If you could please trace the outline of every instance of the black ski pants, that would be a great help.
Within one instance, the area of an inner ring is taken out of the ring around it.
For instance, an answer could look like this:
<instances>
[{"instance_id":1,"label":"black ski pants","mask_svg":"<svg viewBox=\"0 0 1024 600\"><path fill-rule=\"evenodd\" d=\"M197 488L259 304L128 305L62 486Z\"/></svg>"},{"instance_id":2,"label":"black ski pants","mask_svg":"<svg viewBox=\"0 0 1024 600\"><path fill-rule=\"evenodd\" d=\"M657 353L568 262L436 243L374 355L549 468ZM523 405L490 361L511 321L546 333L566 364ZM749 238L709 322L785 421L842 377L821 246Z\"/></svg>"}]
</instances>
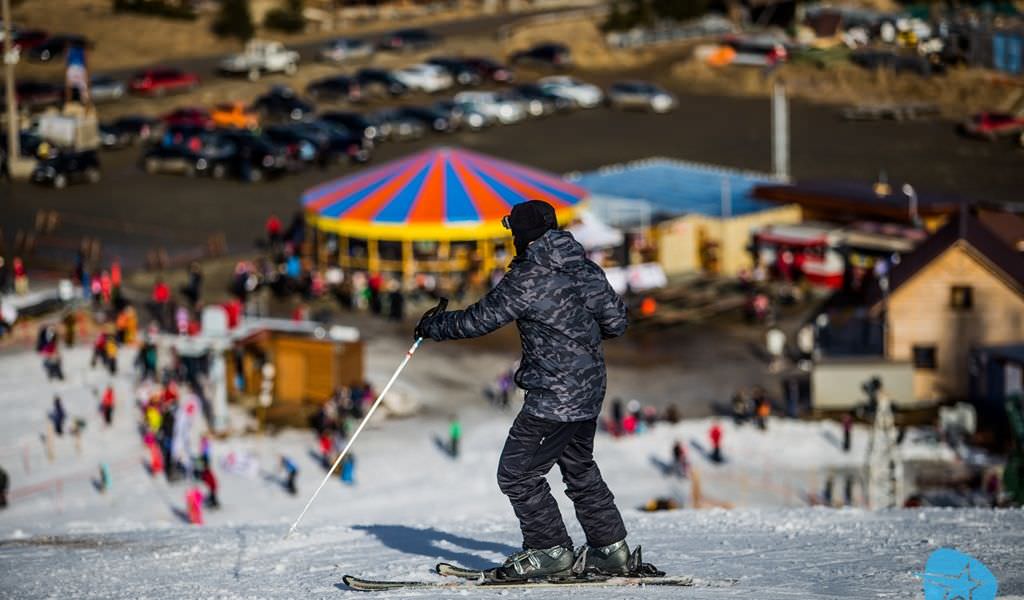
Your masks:
<instances>
[{"instance_id":1,"label":"black ski pants","mask_svg":"<svg viewBox=\"0 0 1024 600\"><path fill-rule=\"evenodd\" d=\"M599 547L615 543L626 537L626 530L621 516L593 458L593 444L597 426L596 419L577 422L551 421L520 412L513 424L501 455L497 477L502 492L508 497L519 520L524 540L524 548L543 549L561 545L572 548L572 543L545 476L556 462L560 468L567 495L573 501L577 518L583 529L589 545Z\"/></svg>"}]
</instances>

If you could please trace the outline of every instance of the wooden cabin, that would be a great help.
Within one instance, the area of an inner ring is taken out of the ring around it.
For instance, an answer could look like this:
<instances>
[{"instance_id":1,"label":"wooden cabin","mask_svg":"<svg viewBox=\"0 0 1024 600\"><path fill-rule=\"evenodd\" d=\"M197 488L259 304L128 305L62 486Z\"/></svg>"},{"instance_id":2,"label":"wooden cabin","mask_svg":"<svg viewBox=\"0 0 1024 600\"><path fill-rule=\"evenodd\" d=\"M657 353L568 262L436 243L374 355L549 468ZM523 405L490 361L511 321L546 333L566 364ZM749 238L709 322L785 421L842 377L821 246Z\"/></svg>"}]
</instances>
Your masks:
<instances>
[{"instance_id":1,"label":"wooden cabin","mask_svg":"<svg viewBox=\"0 0 1024 600\"><path fill-rule=\"evenodd\" d=\"M973 348L1020 343L1024 340L1024 254L1005 242L1005 238L984 225L980 219L964 210L895 266L888 277L888 292L879 284L869 293L872 313L883 318L885 325L884 353L888 360L911 361L914 368L914 393L918 400L966 399L969 391L969 356Z\"/></svg>"}]
</instances>

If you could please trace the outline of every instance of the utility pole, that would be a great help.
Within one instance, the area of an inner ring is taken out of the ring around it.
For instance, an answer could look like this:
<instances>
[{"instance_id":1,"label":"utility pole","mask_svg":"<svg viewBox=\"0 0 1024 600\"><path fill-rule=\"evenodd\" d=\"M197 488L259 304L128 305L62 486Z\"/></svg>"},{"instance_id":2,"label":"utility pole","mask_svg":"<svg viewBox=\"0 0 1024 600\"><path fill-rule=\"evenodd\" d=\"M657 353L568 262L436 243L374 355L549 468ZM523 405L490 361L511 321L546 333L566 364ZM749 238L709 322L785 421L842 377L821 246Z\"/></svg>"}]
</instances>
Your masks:
<instances>
[{"instance_id":1,"label":"utility pole","mask_svg":"<svg viewBox=\"0 0 1024 600\"><path fill-rule=\"evenodd\" d=\"M788 101L786 97L785 86L781 83L775 83L773 88L772 103L773 172L775 176L787 182L790 177Z\"/></svg>"},{"instance_id":2,"label":"utility pole","mask_svg":"<svg viewBox=\"0 0 1024 600\"><path fill-rule=\"evenodd\" d=\"M0 6L2 13L4 37L3 48L3 55L6 102L7 126L7 168L11 178L18 178L27 177L30 173L33 164L29 161L22 161L20 155L19 132L20 124L17 108L17 100L15 94L15 86L14 69L18 59L18 54L13 47L11 24L10 0L0 0Z\"/></svg>"}]
</instances>

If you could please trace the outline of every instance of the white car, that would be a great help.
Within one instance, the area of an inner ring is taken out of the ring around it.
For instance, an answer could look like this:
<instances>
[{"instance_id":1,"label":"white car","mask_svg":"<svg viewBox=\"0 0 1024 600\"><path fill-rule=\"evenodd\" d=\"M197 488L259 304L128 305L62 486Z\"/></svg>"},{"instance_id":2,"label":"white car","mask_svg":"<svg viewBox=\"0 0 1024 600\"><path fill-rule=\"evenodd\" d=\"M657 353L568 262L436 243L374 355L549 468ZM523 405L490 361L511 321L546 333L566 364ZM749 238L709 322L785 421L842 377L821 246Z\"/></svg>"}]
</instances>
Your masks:
<instances>
[{"instance_id":1,"label":"white car","mask_svg":"<svg viewBox=\"0 0 1024 600\"><path fill-rule=\"evenodd\" d=\"M348 38L339 38L328 42L320 49L319 55L322 60L332 62L343 62L351 59L368 57L372 55L374 51L373 47L368 41Z\"/></svg>"},{"instance_id":2,"label":"white car","mask_svg":"<svg viewBox=\"0 0 1024 600\"><path fill-rule=\"evenodd\" d=\"M545 92L573 101L579 108L592 108L600 105L604 98L603 93L599 87L577 80L570 76L550 76L539 79L538 84Z\"/></svg>"},{"instance_id":3,"label":"white car","mask_svg":"<svg viewBox=\"0 0 1024 600\"><path fill-rule=\"evenodd\" d=\"M300 57L298 52L285 48L280 42L260 40L251 40L246 46L242 53L230 56L222 61L219 69L226 74L245 75L251 81L257 81L263 73L284 73L291 76L297 72Z\"/></svg>"},{"instance_id":4,"label":"white car","mask_svg":"<svg viewBox=\"0 0 1024 600\"><path fill-rule=\"evenodd\" d=\"M417 90L429 93L434 93L449 88L453 85L452 77L443 69L437 66L429 64L416 64L396 70L392 73L398 80L410 89Z\"/></svg>"},{"instance_id":5,"label":"white car","mask_svg":"<svg viewBox=\"0 0 1024 600\"><path fill-rule=\"evenodd\" d=\"M471 110L478 112L503 124L512 124L523 120L528 116L523 102L514 99L508 98L497 92L476 91L462 92L453 97L457 104L468 106Z\"/></svg>"}]
</instances>

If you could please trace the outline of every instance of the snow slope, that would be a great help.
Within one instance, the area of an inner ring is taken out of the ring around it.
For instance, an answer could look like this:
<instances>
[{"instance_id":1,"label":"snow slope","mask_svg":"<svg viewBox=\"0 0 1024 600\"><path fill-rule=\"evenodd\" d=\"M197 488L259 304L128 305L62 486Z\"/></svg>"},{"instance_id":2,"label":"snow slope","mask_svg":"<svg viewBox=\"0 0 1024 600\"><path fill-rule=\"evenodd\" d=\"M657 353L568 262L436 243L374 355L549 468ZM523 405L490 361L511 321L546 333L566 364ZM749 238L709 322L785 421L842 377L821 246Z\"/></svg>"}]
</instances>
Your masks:
<instances>
[{"instance_id":1,"label":"snow slope","mask_svg":"<svg viewBox=\"0 0 1024 600\"><path fill-rule=\"evenodd\" d=\"M438 559L482 566L513 550L518 531L509 518L467 518L436 504L436 518L369 520L350 518L339 507L334 524L309 524L284 542L285 524L222 526L8 538L0 543L0 597L11 598L354 598L367 596L346 589L340 580L346 572L381 578L437 578L428 571ZM952 546L980 558L1000 579L1001 597L1024 594L1024 556L1021 551L1022 511L937 510L868 513L858 510L808 509L775 509L760 511L683 511L642 515L631 511L626 516L632 540L643 543L646 556L670 572L696 575L698 587L683 589L589 588L585 590L548 590L392 591L376 594L388 598L583 598L602 600L630 598L685 598L693 600L739 598L769 600L848 598L921 598L921 584L917 577L931 551L942 546Z\"/></svg>"},{"instance_id":2,"label":"snow slope","mask_svg":"<svg viewBox=\"0 0 1024 600\"><path fill-rule=\"evenodd\" d=\"M150 477L144 469L128 373L114 378L120 402L112 428L101 426L92 389L106 385L107 375L87 369L88 353L78 349L65 355L68 383L48 385L35 355L19 354L0 357L0 462L12 477L12 505L0 513L0 598L61 597L145 598L356 597L340 583L344 573L393 578L431 577L428 570L439 559L482 567L516 550L520 537L511 510L493 480L497 459L512 414L476 407L459 412L464 425L463 454L454 461L437 444L448 428L444 417L377 421L357 443L357 486L330 481L293 538L281 538L324 473L310 453L315 444L308 432L290 431L274 436L244 436L213 444L224 508L206 514L207 526L186 526L181 518L185 485ZM950 510L872 512L797 507L820 488L821 465L854 466L862 462L867 437L858 430L851 454L840 452L836 424L772 421L767 432L724 423L726 465L713 466L697 448L706 444L708 420L693 420L619 440L602 435L597 442L597 458L624 511L632 542L644 544L646 558L672 573L693 574L705 585L685 590L588 589L586 597L601 600L617 598L920 598L919 573L930 551L948 545L976 555L1000 577L1003 594L1024 594L1024 511ZM743 508L646 514L635 509L654 496L672 496L690 505L689 483L664 475L659 468L677 438L687 444L707 499ZM40 436L54 391L61 394L70 413L88 420L79 453L68 435L54 442L55 461L48 462ZM463 390L440 388L438 371L419 365L403 375L405 385L429 399L452 393L472 398L493 373L468 372ZM465 592L389 591L385 597L583 597L584 592L528 590L505 592L474 590ZM282 453L294 458L300 465L299 496L285 494L276 468ZM370 374L388 373L395 354L390 346L369 346ZM101 460L112 466L114 488L101 495L90 483ZM553 473L552 484L577 543L583 539ZM917 442L905 450L917 457L948 458L943 449ZM249 473L227 471L224 461L243 456L253 468Z\"/></svg>"}]
</instances>

